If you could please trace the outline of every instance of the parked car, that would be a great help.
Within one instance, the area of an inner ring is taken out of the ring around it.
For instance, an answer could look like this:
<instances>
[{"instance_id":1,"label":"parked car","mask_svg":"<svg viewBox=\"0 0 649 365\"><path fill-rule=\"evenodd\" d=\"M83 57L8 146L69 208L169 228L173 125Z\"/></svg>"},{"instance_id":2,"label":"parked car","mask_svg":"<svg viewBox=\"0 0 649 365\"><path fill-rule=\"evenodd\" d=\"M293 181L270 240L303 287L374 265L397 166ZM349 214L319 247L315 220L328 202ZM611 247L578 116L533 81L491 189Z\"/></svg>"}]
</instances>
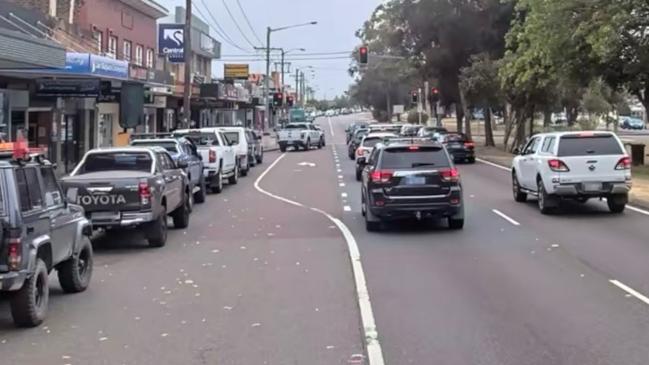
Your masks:
<instances>
[{"instance_id":1,"label":"parked car","mask_svg":"<svg viewBox=\"0 0 649 365\"><path fill-rule=\"evenodd\" d=\"M246 129L246 134L248 138L249 144L249 160L251 161L251 165L254 166L263 162L263 156L262 133L258 132L251 129Z\"/></svg>"},{"instance_id":2,"label":"parked car","mask_svg":"<svg viewBox=\"0 0 649 365\"><path fill-rule=\"evenodd\" d=\"M631 158L626 154L623 144L614 133L587 131L580 132L544 133L533 136L514 159L512 166L512 184L514 199L519 202L524 202L529 195L537 196L540 213L547 214L558 208L562 200L568 199L585 202L592 198L606 198L609 209L615 213L623 212L628 201L628 197L631 187Z\"/></svg>"},{"instance_id":3,"label":"parked car","mask_svg":"<svg viewBox=\"0 0 649 365\"><path fill-rule=\"evenodd\" d=\"M123 148L94 149L87 152L72 173L62 179L62 185L66 192L73 191L78 195L77 203L84 208L86 216L92 223L93 228L103 228L110 229L143 227L150 247L163 247L167 242L167 215L173 217L174 228L187 228L191 209L190 186L186 173L182 170L187 167L187 163L183 161L174 162L170 154L163 147L125 147Z\"/></svg>"},{"instance_id":4,"label":"parked car","mask_svg":"<svg viewBox=\"0 0 649 365\"><path fill-rule=\"evenodd\" d=\"M241 176L247 176L251 165L251 162L249 158L249 144L244 127L219 127L223 134L235 151L235 155Z\"/></svg>"},{"instance_id":5,"label":"parked car","mask_svg":"<svg viewBox=\"0 0 649 365\"><path fill-rule=\"evenodd\" d=\"M475 163L475 143L471 140L467 138L466 134L462 133L451 132L440 136L439 141L445 145L448 152L454 160L454 162L462 162Z\"/></svg>"},{"instance_id":6,"label":"parked car","mask_svg":"<svg viewBox=\"0 0 649 365\"><path fill-rule=\"evenodd\" d=\"M313 124L307 123L290 123L278 132L278 143L282 152L285 152L288 147L293 147L296 149L302 148L305 150L309 150L313 145L321 149L324 145L324 133L316 128Z\"/></svg>"},{"instance_id":7,"label":"parked car","mask_svg":"<svg viewBox=\"0 0 649 365\"><path fill-rule=\"evenodd\" d=\"M623 116L625 117L620 117L620 128L625 129L642 130L646 128L644 120L635 117Z\"/></svg>"},{"instance_id":8,"label":"parked car","mask_svg":"<svg viewBox=\"0 0 649 365\"><path fill-rule=\"evenodd\" d=\"M377 231L384 221L406 218L423 219L429 217L447 219L450 229L463 229L464 222L463 190L458 169L454 167L453 162L442 144L432 141L409 141L397 140L377 144L368 158L364 157L359 158L359 163L363 166L361 190L361 209L368 231Z\"/></svg>"},{"instance_id":9,"label":"parked car","mask_svg":"<svg viewBox=\"0 0 649 365\"><path fill-rule=\"evenodd\" d=\"M368 135L363 138L356 151L355 166L355 176L357 181L360 181L363 167L362 161L367 160L373 148L378 144L392 138L396 138L398 137L395 133L381 132L377 132L371 133L371 131Z\"/></svg>"},{"instance_id":10,"label":"parked car","mask_svg":"<svg viewBox=\"0 0 649 365\"><path fill-rule=\"evenodd\" d=\"M239 175L239 166L237 162L236 153L219 128L203 128L199 129L175 130L172 135L179 137L186 137L194 142L202 158L204 169L203 173L206 178L207 185L213 193L221 193L223 189L223 179L227 179L230 184L237 184Z\"/></svg>"},{"instance_id":11,"label":"parked car","mask_svg":"<svg viewBox=\"0 0 649 365\"><path fill-rule=\"evenodd\" d=\"M369 123L365 122L353 122L345 129L346 135L346 143L349 143L351 139L355 132L359 129L365 129L368 127Z\"/></svg>"},{"instance_id":12,"label":"parked car","mask_svg":"<svg viewBox=\"0 0 649 365\"><path fill-rule=\"evenodd\" d=\"M182 161L186 162L187 166L184 170L191 185L192 196L195 203L204 203L207 193L207 188L202 158L195 145L189 140L183 137L178 138L162 138L140 139L133 139L129 145L138 147L157 146L164 148L171 155L172 159L176 162Z\"/></svg>"},{"instance_id":13,"label":"parked car","mask_svg":"<svg viewBox=\"0 0 649 365\"><path fill-rule=\"evenodd\" d=\"M2 213L0 217L0 287L0 293L8 293L12 315L15 325L23 327L32 327L41 324L47 316L49 299L49 275L53 270L57 271L59 283L65 293L83 292L89 285L93 269L93 252L89 237L91 230L90 222L85 218L82 208L68 202L56 180L52 165L46 159L25 156L19 160L13 159L10 154L3 153L0 159L0 192L2 197Z\"/></svg>"}]
</instances>

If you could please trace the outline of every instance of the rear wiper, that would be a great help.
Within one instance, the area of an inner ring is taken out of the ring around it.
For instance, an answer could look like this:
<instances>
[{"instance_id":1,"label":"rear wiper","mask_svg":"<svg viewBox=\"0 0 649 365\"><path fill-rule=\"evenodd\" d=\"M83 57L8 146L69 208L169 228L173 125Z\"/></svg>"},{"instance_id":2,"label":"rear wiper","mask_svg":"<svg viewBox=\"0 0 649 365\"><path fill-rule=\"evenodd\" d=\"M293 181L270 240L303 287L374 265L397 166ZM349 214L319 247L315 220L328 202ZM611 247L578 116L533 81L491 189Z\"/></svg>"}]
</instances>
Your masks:
<instances>
[{"instance_id":1,"label":"rear wiper","mask_svg":"<svg viewBox=\"0 0 649 365\"><path fill-rule=\"evenodd\" d=\"M414 163L410 166L413 167L429 166L433 166L436 164L432 163Z\"/></svg>"}]
</instances>

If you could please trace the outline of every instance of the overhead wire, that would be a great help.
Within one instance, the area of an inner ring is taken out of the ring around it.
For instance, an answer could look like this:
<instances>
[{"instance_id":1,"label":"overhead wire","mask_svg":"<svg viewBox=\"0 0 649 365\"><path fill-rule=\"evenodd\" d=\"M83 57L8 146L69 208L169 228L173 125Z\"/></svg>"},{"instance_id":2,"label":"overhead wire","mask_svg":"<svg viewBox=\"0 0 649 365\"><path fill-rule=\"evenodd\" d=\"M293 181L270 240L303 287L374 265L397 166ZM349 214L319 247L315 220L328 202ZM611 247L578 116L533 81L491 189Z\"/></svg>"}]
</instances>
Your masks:
<instances>
[{"instance_id":1,"label":"overhead wire","mask_svg":"<svg viewBox=\"0 0 649 365\"><path fill-rule=\"evenodd\" d=\"M243 30L240 26L230 9L225 0L221 0L221 1L225 8L230 18L241 35L248 44L253 48L257 46L253 43L252 43ZM261 46L261 41L260 44Z\"/></svg>"},{"instance_id":2,"label":"overhead wire","mask_svg":"<svg viewBox=\"0 0 649 365\"><path fill-rule=\"evenodd\" d=\"M211 27L223 40L226 43L237 49L247 53L250 55L250 50L244 48L236 44L220 25L212 13L207 5L204 0L200 0L206 10L208 14L211 19L214 26ZM202 12L198 6L195 6L200 15L207 21L208 19ZM218 28L218 30L214 28Z\"/></svg>"},{"instance_id":3,"label":"overhead wire","mask_svg":"<svg viewBox=\"0 0 649 365\"><path fill-rule=\"evenodd\" d=\"M263 43L252 25L246 13L239 0L235 0L240 10L243 15L245 20L253 35L259 43L259 44L263 44Z\"/></svg>"}]
</instances>

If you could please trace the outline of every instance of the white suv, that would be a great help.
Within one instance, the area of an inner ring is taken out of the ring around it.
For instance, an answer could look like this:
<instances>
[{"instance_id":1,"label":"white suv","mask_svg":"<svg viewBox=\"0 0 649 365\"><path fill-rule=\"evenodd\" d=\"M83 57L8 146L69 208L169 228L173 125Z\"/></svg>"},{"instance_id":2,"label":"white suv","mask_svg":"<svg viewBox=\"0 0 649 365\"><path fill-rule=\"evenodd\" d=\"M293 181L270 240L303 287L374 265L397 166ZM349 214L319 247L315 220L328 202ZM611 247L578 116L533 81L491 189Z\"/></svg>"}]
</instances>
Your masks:
<instances>
[{"instance_id":1,"label":"white suv","mask_svg":"<svg viewBox=\"0 0 649 365\"><path fill-rule=\"evenodd\" d=\"M583 203L592 198L606 198L610 210L615 213L622 213L628 201L628 195L631 188L631 159L626 153L622 143L615 134L608 132L561 132L539 134L531 137L529 141L514 159L512 169L512 182L514 199L519 202L524 202L529 194L537 196L539 209L544 214L550 213L553 209L558 207L561 199L572 199Z\"/></svg>"}]
</instances>

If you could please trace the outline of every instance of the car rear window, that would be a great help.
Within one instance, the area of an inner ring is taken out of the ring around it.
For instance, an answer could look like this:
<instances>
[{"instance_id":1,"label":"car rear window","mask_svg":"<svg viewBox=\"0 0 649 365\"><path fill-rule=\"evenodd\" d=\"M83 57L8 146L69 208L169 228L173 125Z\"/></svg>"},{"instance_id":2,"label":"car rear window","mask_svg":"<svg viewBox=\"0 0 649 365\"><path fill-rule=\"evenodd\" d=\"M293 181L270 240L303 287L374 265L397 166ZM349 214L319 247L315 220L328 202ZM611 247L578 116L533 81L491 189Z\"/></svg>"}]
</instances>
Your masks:
<instances>
[{"instance_id":1,"label":"car rear window","mask_svg":"<svg viewBox=\"0 0 649 365\"><path fill-rule=\"evenodd\" d=\"M365 138L362 143L362 146L365 147L373 147L380 142L383 141L383 138L375 137L371 137L373 138Z\"/></svg>"},{"instance_id":2,"label":"car rear window","mask_svg":"<svg viewBox=\"0 0 649 365\"><path fill-rule=\"evenodd\" d=\"M384 150L381 160L381 168L386 169L400 169L449 167L450 163L449 159L443 149L435 147L420 147L417 149L412 149L412 147L401 147L397 148L388 148Z\"/></svg>"},{"instance_id":3,"label":"car rear window","mask_svg":"<svg viewBox=\"0 0 649 365\"><path fill-rule=\"evenodd\" d=\"M184 133L186 134L178 133L174 133L174 136L180 137L184 137L192 141L195 145L200 146L219 146L218 139L214 133L194 132L189 133Z\"/></svg>"},{"instance_id":4,"label":"car rear window","mask_svg":"<svg viewBox=\"0 0 649 365\"><path fill-rule=\"evenodd\" d=\"M147 140L144 141L133 141L130 145L137 146L147 146L152 147L154 146L161 147L167 150L168 152L173 153L179 153L176 142L151 141L145 141Z\"/></svg>"},{"instance_id":5,"label":"car rear window","mask_svg":"<svg viewBox=\"0 0 649 365\"><path fill-rule=\"evenodd\" d=\"M77 174L119 170L120 171L138 171L147 172L151 171L152 161L150 154L143 152L114 152L110 153L92 153L85 157L85 161L80 167Z\"/></svg>"},{"instance_id":6,"label":"car rear window","mask_svg":"<svg viewBox=\"0 0 649 365\"><path fill-rule=\"evenodd\" d=\"M228 141L232 143L239 144L239 133L237 132L225 132L222 134L224 134Z\"/></svg>"},{"instance_id":7,"label":"car rear window","mask_svg":"<svg viewBox=\"0 0 649 365\"><path fill-rule=\"evenodd\" d=\"M560 140L558 152L558 156L576 156L599 155L616 155L624 153L617 140L613 135L597 135L587 136L572 135L560 137Z\"/></svg>"},{"instance_id":8,"label":"car rear window","mask_svg":"<svg viewBox=\"0 0 649 365\"><path fill-rule=\"evenodd\" d=\"M447 134L444 138L445 138L447 142L463 142L467 139L466 138L464 135L452 133L451 134Z\"/></svg>"}]
</instances>

